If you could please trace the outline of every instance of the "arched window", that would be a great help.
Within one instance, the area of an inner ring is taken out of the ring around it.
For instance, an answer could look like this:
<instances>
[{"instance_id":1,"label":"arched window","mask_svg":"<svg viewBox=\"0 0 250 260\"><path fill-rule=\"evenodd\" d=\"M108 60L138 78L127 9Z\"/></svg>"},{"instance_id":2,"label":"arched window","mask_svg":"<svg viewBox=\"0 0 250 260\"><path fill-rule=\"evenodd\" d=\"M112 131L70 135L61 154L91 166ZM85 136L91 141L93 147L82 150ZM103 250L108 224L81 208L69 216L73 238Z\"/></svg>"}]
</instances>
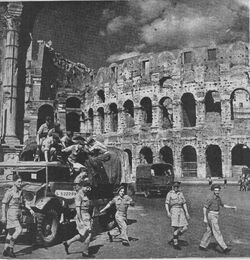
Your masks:
<instances>
[{"instance_id":1,"label":"arched window","mask_svg":"<svg viewBox=\"0 0 250 260\"><path fill-rule=\"evenodd\" d=\"M38 110L38 117L37 124L37 128L38 130L40 126L44 123L45 123L45 118L48 116L50 116L52 120L53 123L54 121L54 110L52 106L50 105L44 104L46 105L42 105Z\"/></svg>"},{"instance_id":2,"label":"arched window","mask_svg":"<svg viewBox=\"0 0 250 260\"><path fill-rule=\"evenodd\" d=\"M106 102L105 101L105 94L103 90L99 90L97 93L98 97L99 97L99 101L102 103Z\"/></svg>"},{"instance_id":3,"label":"arched window","mask_svg":"<svg viewBox=\"0 0 250 260\"><path fill-rule=\"evenodd\" d=\"M196 125L196 107L195 100L193 94L189 93L184 93L181 99L182 105L182 117L183 127L192 127Z\"/></svg>"},{"instance_id":4,"label":"arched window","mask_svg":"<svg viewBox=\"0 0 250 260\"><path fill-rule=\"evenodd\" d=\"M163 162L169 163L173 165L173 153L171 148L167 146L165 146L161 148L159 152L160 161L165 161Z\"/></svg>"},{"instance_id":5,"label":"arched window","mask_svg":"<svg viewBox=\"0 0 250 260\"><path fill-rule=\"evenodd\" d=\"M250 99L248 91L247 91L244 89L237 89L233 91L230 98L231 110L231 118L232 120L236 119L249 118L250 114Z\"/></svg>"},{"instance_id":6,"label":"arched window","mask_svg":"<svg viewBox=\"0 0 250 260\"><path fill-rule=\"evenodd\" d=\"M196 151L194 147L188 145L183 148L181 154L182 168L183 176L192 177L197 177L197 158Z\"/></svg>"},{"instance_id":7,"label":"arched window","mask_svg":"<svg viewBox=\"0 0 250 260\"><path fill-rule=\"evenodd\" d=\"M124 106L123 104L124 109L126 125L126 127L133 127L134 125L134 106L133 101L129 100L127 100L126 102L125 100Z\"/></svg>"},{"instance_id":8,"label":"arched window","mask_svg":"<svg viewBox=\"0 0 250 260\"><path fill-rule=\"evenodd\" d=\"M117 105L114 103L112 103L112 105L111 103L109 107L110 111L110 115L111 131L113 132L117 132L118 126L118 112Z\"/></svg>"},{"instance_id":9,"label":"arched window","mask_svg":"<svg viewBox=\"0 0 250 260\"><path fill-rule=\"evenodd\" d=\"M97 109L98 117L100 128L100 132L103 133L104 133L104 108L101 107Z\"/></svg>"},{"instance_id":10,"label":"arched window","mask_svg":"<svg viewBox=\"0 0 250 260\"><path fill-rule=\"evenodd\" d=\"M220 147L217 145L209 145L206 150L206 171L207 177L222 177L222 166L221 151Z\"/></svg>"},{"instance_id":11,"label":"arched window","mask_svg":"<svg viewBox=\"0 0 250 260\"><path fill-rule=\"evenodd\" d=\"M141 107L142 115L142 123L152 123L152 103L150 98L146 97L142 99L140 103Z\"/></svg>"},{"instance_id":12,"label":"arched window","mask_svg":"<svg viewBox=\"0 0 250 260\"><path fill-rule=\"evenodd\" d=\"M172 128L173 126L173 113L172 100L168 97L163 97L159 102L159 103L161 110L161 117L162 127L165 129Z\"/></svg>"},{"instance_id":13,"label":"arched window","mask_svg":"<svg viewBox=\"0 0 250 260\"><path fill-rule=\"evenodd\" d=\"M66 108L80 108L81 104L81 102L78 98L74 97L71 97L67 99L66 102Z\"/></svg>"},{"instance_id":14,"label":"arched window","mask_svg":"<svg viewBox=\"0 0 250 260\"><path fill-rule=\"evenodd\" d=\"M69 131L76 132L80 132L80 117L77 113L73 112L71 112L66 114L66 130Z\"/></svg>"},{"instance_id":15,"label":"arched window","mask_svg":"<svg viewBox=\"0 0 250 260\"><path fill-rule=\"evenodd\" d=\"M89 130L88 128L89 132L88 130L89 133L93 133L94 127L94 117L93 110L91 107L88 112L89 126Z\"/></svg>"},{"instance_id":16,"label":"arched window","mask_svg":"<svg viewBox=\"0 0 250 260\"><path fill-rule=\"evenodd\" d=\"M140 163L144 164L148 164L153 163L153 155L152 150L148 147L143 147L140 151Z\"/></svg>"},{"instance_id":17,"label":"arched window","mask_svg":"<svg viewBox=\"0 0 250 260\"><path fill-rule=\"evenodd\" d=\"M213 112L215 112L221 114L221 101L220 96L218 91L209 91L206 93L205 100L205 109L206 113Z\"/></svg>"}]
</instances>

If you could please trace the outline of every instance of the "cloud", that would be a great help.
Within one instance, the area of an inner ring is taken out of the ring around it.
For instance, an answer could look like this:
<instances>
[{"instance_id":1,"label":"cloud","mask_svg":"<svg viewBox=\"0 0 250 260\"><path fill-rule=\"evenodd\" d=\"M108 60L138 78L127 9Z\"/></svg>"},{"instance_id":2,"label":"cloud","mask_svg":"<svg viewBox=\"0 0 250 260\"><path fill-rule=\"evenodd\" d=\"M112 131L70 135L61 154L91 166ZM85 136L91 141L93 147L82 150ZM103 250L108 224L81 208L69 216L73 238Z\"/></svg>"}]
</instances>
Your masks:
<instances>
[{"instance_id":1,"label":"cloud","mask_svg":"<svg viewBox=\"0 0 250 260\"><path fill-rule=\"evenodd\" d=\"M141 53L140 52L132 51L134 52L130 52L118 53L114 54L109 57L108 56L107 62L111 62L110 63L126 59L141 55Z\"/></svg>"},{"instance_id":2,"label":"cloud","mask_svg":"<svg viewBox=\"0 0 250 260\"><path fill-rule=\"evenodd\" d=\"M119 32L126 26L134 24L134 18L130 16L118 16L110 21L107 25L107 31L110 35L111 34Z\"/></svg>"}]
</instances>

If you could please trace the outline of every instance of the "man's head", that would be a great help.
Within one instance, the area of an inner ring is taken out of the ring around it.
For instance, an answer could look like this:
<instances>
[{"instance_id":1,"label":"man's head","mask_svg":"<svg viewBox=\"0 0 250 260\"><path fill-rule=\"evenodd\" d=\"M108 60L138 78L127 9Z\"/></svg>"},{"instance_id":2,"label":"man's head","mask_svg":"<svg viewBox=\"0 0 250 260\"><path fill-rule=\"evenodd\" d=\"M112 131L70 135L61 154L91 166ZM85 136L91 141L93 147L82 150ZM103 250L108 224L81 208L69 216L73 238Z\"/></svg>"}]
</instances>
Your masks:
<instances>
[{"instance_id":1,"label":"man's head","mask_svg":"<svg viewBox=\"0 0 250 260\"><path fill-rule=\"evenodd\" d=\"M47 125L52 125L52 120L50 116L46 116L45 120Z\"/></svg>"},{"instance_id":2,"label":"man's head","mask_svg":"<svg viewBox=\"0 0 250 260\"><path fill-rule=\"evenodd\" d=\"M178 191L181 183L176 181L177 182L174 182L172 186L174 191Z\"/></svg>"},{"instance_id":3,"label":"man's head","mask_svg":"<svg viewBox=\"0 0 250 260\"><path fill-rule=\"evenodd\" d=\"M211 187L211 189L217 197L218 196L219 196L221 188L222 187L218 184L213 184Z\"/></svg>"}]
</instances>

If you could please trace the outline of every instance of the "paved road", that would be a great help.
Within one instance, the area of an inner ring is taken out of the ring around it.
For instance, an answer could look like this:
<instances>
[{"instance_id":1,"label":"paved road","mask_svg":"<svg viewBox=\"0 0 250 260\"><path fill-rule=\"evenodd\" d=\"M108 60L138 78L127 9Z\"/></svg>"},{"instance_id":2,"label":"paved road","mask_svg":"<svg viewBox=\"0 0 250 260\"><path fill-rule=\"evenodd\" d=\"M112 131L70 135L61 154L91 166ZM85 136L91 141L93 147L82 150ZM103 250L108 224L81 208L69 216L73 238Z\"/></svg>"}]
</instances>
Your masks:
<instances>
[{"instance_id":1,"label":"paved road","mask_svg":"<svg viewBox=\"0 0 250 260\"><path fill-rule=\"evenodd\" d=\"M211 249L205 253L198 250L199 243L205 228L202 222L202 202L208 193L210 192L208 186L191 186L189 185L182 188L186 197L191 217L189 230L183 237L183 246L181 251L176 251L167 243L171 238L172 229L171 231L169 220L166 215L164 205L164 198L154 198L146 199L143 197L135 196L136 206L129 209L129 235L132 239L130 248L122 246L118 240L112 243L109 242L106 233L96 231L97 234L91 244L90 251L95 254L95 258L144 258L189 257L224 257L214 243L211 244ZM223 209L220 218L220 224L222 232L226 242L233 248L228 256L233 257L246 256L250 257L250 196L250 192L239 192L237 186L231 186L222 190L222 196L225 203L237 205L238 209L236 212L229 209ZM32 247L28 237L22 237L15 249L17 253L18 258L28 259L33 258L67 258L76 259L81 258L81 243L76 243L70 247L70 255L65 255L62 245L60 244L47 248L36 248ZM0 241L0 252L3 248L3 238Z\"/></svg>"}]
</instances>

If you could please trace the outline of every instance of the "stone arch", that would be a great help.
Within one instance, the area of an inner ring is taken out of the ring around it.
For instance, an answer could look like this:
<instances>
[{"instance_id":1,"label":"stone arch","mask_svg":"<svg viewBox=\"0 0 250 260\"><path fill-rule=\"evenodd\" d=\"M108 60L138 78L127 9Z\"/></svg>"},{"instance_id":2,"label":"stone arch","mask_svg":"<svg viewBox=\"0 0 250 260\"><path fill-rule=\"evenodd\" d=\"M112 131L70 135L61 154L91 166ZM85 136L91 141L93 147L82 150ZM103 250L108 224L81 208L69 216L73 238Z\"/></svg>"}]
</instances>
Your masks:
<instances>
[{"instance_id":1,"label":"stone arch","mask_svg":"<svg viewBox=\"0 0 250 260\"><path fill-rule=\"evenodd\" d=\"M132 151L129 149L124 149L124 150L128 155L130 169L132 170L132 159L133 159L132 155Z\"/></svg>"},{"instance_id":2,"label":"stone arch","mask_svg":"<svg viewBox=\"0 0 250 260\"><path fill-rule=\"evenodd\" d=\"M81 104L81 100L79 98L73 97L71 97L67 99L66 102L66 108L80 108Z\"/></svg>"},{"instance_id":3,"label":"stone arch","mask_svg":"<svg viewBox=\"0 0 250 260\"><path fill-rule=\"evenodd\" d=\"M112 132L117 132L118 128L118 110L117 105L116 103L112 103L109 105L110 115L110 128Z\"/></svg>"},{"instance_id":4,"label":"stone arch","mask_svg":"<svg viewBox=\"0 0 250 260\"><path fill-rule=\"evenodd\" d=\"M153 153L151 149L149 147L145 146L140 150L139 155L141 165L142 164L148 164L153 163Z\"/></svg>"},{"instance_id":5,"label":"stone arch","mask_svg":"<svg viewBox=\"0 0 250 260\"><path fill-rule=\"evenodd\" d=\"M246 89L242 88L236 88L231 94L230 98L231 114L231 118L232 120L240 118L249 118L250 116L250 97L249 93Z\"/></svg>"},{"instance_id":6,"label":"stone arch","mask_svg":"<svg viewBox=\"0 0 250 260\"><path fill-rule=\"evenodd\" d=\"M196 125L196 102L192 93L184 93L181 98L182 114L182 121L183 127L192 127Z\"/></svg>"},{"instance_id":7,"label":"stone arch","mask_svg":"<svg viewBox=\"0 0 250 260\"><path fill-rule=\"evenodd\" d=\"M163 162L169 163L173 165L174 162L173 157L173 152L171 148L167 146L165 146L161 148L159 152L160 161L165 161Z\"/></svg>"},{"instance_id":8,"label":"stone arch","mask_svg":"<svg viewBox=\"0 0 250 260\"><path fill-rule=\"evenodd\" d=\"M206 150L206 173L207 177L222 177L222 165L221 150L219 146L217 145L209 145Z\"/></svg>"},{"instance_id":9,"label":"stone arch","mask_svg":"<svg viewBox=\"0 0 250 260\"><path fill-rule=\"evenodd\" d=\"M182 168L182 172L184 177L197 177L197 157L196 150L193 146L189 145L185 146L184 146L181 152L181 158Z\"/></svg>"},{"instance_id":10,"label":"stone arch","mask_svg":"<svg viewBox=\"0 0 250 260\"><path fill-rule=\"evenodd\" d=\"M97 110L97 114L99 122L100 128L100 132L103 133L104 133L104 122L105 116L104 109L103 107L99 107Z\"/></svg>"},{"instance_id":11,"label":"stone arch","mask_svg":"<svg viewBox=\"0 0 250 260\"><path fill-rule=\"evenodd\" d=\"M46 116L50 116L52 120L53 123L54 121L54 109L51 105L45 104L41 106L40 106L38 110L37 128L38 130L40 126L44 123L45 123L45 120Z\"/></svg>"},{"instance_id":12,"label":"stone arch","mask_svg":"<svg viewBox=\"0 0 250 260\"><path fill-rule=\"evenodd\" d=\"M125 101L123 105L125 116L126 127L133 127L135 123L134 120L134 105L133 101L132 101L128 99L128 100Z\"/></svg>"},{"instance_id":13,"label":"stone arch","mask_svg":"<svg viewBox=\"0 0 250 260\"><path fill-rule=\"evenodd\" d=\"M104 90L101 89L97 91L97 94L99 98L100 103L105 103L105 95Z\"/></svg>"},{"instance_id":14,"label":"stone arch","mask_svg":"<svg viewBox=\"0 0 250 260\"><path fill-rule=\"evenodd\" d=\"M220 95L218 91L214 91L210 90L212 91L208 91L205 96L205 111L206 113L213 112L221 114L221 100Z\"/></svg>"},{"instance_id":15,"label":"stone arch","mask_svg":"<svg viewBox=\"0 0 250 260\"><path fill-rule=\"evenodd\" d=\"M76 132L80 132L80 116L79 114L74 112L71 112L66 114L66 130L69 131Z\"/></svg>"},{"instance_id":16,"label":"stone arch","mask_svg":"<svg viewBox=\"0 0 250 260\"><path fill-rule=\"evenodd\" d=\"M165 129L172 128L173 126L173 108L172 99L168 97L164 97L159 101L159 105L161 109L160 122L162 122L162 127Z\"/></svg>"},{"instance_id":17,"label":"stone arch","mask_svg":"<svg viewBox=\"0 0 250 260\"><path fill-rule=\"evenodd\" d=\"M234 146L231 152L232 164L232 166L245 166L250 167L250 150L248 146L244 144L238 144Z\"/></svg>"},{"instance_id":18,"label":"stone arch","mask_svg":"<svg viewBox=\"0 0 250 260\"><path fill-rule=\"evenodd\" d=\"M93 110L91 107L88 111L88 115L89 125L89 130L88 128L89 132L88 130L89 133L93 133L94 125L94 115Z\"/></svg>"},{"instance_id":19,"label":"stone arch","mask_svg":"<svg viewBox=\"0 0 250 260\"><path fill-rule=\"evenodd\" d=\"M151 124L152 122L152 102L150 98L149 97L145 97L140 101L142 116L142 122L143 124L147 123Z\"/></svg>"}]
</instances>

